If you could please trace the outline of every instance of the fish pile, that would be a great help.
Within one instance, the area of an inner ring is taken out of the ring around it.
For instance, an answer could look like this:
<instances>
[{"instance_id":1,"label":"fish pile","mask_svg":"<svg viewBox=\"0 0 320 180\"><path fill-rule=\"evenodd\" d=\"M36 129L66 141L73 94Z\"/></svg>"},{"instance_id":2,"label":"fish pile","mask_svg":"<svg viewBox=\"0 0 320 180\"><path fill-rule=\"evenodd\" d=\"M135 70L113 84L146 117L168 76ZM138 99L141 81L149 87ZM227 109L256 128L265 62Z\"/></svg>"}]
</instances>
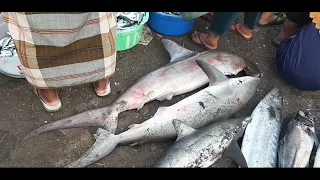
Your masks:
<instances>
[{"instance_id":1,"label":"fish pile","mask_svg":"<svg viewBox=\"0 0 320 180\"><path fill-rule=\"evenodd\" d=\"M165 14L179 16L181 16L180 12L162 12Z\"/></svg>"},{"instance_id":2,"label":"fish pile","mask_svg":"<svg viewBox=\"0 0 320 180\"><path fill-rule=\"evenodd\" d=\"M278 88L271 90L257 105L249 117L229 118L234 115L246 105L256 92L260 82L261 73L255 64L234 54L221 51L207 51L200 53L191 51L170 40L162 39L163 43L170 56L170 63L146 75L121 95L109 106L88 111L53 122L40 127L27 135L24 139L36 136L51 131L70 128L92 126L99 127L94 137L96 141L80 158L64 167L85 167L103 158L113 151L119 144L126 145L133 145L156 141L175 140L173 144L155 165L157 167L208 167L214 163L223 156L230 158L240 167L275 167L279 164L286 164L282 166L304 166L306 161L310 156L310 148L316 140L313 125L314 116L307 113L301 113L293 119L293 125L287 127L281 137L281 130L284 124L282 116L283 102L282 94ZM190 92L206 85L209 85L201 90L168 107L159 107L154 116L140 124L131 124L129 129L119 134L115 134L119 113L135 109L140 109L149 102L156 100L160 101L169 100L174 96ZM243 135L241 149L237 142ZM316 161L319 165L320 155L316 155Z\"/></svg>"},{"instance_id":3,"label":"fish pile","mask_svg":"<svg viewBox=\"0 0 320 180\"><path fill-rule=\"evenodd\" d=\"M7 57L18 56L17 53L15 45L12 37L11 37L9 32L7 32L7 34L8 36L3 38L3 39L0 40L0 57Z\"/></svg>"},{"instance_id":4,"label":"fish pile","mask_svg":"<svg viewBox=\"0 0 320 180\"><path fill-rule=\"evenodd\" d=\"M146 14L145 12L117 12L117 30L119 31L134 28L140 25L144 18L145 18Z\"/></svg>"}]
</instances>

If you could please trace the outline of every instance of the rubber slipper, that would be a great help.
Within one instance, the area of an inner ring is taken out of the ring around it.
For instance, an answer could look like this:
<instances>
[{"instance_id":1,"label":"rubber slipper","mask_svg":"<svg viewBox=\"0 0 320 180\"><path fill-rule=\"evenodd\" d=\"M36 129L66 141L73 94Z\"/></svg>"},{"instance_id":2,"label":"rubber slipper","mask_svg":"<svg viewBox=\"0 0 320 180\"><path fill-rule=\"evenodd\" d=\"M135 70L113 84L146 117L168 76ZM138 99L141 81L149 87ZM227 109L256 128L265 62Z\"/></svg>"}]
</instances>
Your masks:
<instances>
[{"instance_id":1,"label":"rubber slipper","mask_svg":"<svg viewBox=\"0 0 320 180\"><path fill-rule=\"evenodd\" d=\"M38 91L38 89L37 89L34 91L37 96L40 100L46 110L46 111L51 112L55 112L60 110L62 106L62 104L59 98L58 100L58 104L54 106L48 105L40 95Z\"/></svg>"},{"instance_id":2,"label":"rubber slipper","mask_svg":"<svg viewBox=\"0 0 320 180\"><path fill-rule=\"evenodd\" d=\"M248 41L252 40L252 36L251 38L247 38L241 34L239 30L238 31L238 27L237 29L235 25L233 25L234 27L234 29L230 28L231 30L235 32L239 35L244 39Z\"/></svg>"},{"instance_id":3,"label":"rubber slipper","mask_svg":"<svg viewBox=\"0 0 320 180\"><path fill-rule=\"evenodd\" d=\"M257 26L261 27L265 27L275 25L279 25L284 23L285 20L286 19L279 15L282 13L278 13L273 15L277 16L276 17L274 20L266 24L261 24L257 23ZM280 21L279 18L282 18Z\"/></svg>"},{"instance_id":4,"label":"rubber slipper","mask_svg":"<svg viewBox=\"0 0 320 180\"><path fill-rule=\"evenodd\" d=\"M110 85L110 81L108 79L108 82L106 86L106 92L102 93L98 93L95 91L97 96L102 97L107 96L111 91Z\"/></svg>"},{"instance_id":5,"label":"rubber slipper","mask_svg":"<svg viewBox=\"0 0 320 180\"><path fill-rule=\"evenodd\" d=\"M216 50L207 46L203 39L200 38L200 35L201 33L195 31L193 34L196 34L196 39L192 38L192 35L191 37L192 41L200 45L201 45L210 50Z\"/></svg>"}]
</instances>

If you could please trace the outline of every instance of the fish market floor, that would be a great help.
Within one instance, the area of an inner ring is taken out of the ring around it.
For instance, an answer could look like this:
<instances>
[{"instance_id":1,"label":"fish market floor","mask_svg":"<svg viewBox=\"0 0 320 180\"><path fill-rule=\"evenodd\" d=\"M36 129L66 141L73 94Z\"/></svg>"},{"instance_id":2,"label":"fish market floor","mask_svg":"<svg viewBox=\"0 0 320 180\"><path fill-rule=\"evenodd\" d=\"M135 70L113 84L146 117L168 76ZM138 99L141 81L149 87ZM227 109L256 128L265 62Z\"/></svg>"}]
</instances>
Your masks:
<instances>
[{"instance_id":1,"label":"fish market floor","mask_svg":"<svg viewBox=\"0 0 320 180\"><path fill-rule=\"evenodd\" d=\"M97 128L86 128L72 129L52 132L41 135L37 138L33 138L22 142L21 139L28 133L46 123L87 110L108 105L118 97L121 92L131 86L140 78L149 72L156 69L169 62L169 56L163 46L159 35L155 35L153 39L148 46L138 45L130 50L118 53L116 74L112 79L112 94L105 98L100 98L96 96L91 85L85 85L72 88L65 88L60 91L60 95L63 105L62 111L55 113L46 112L25 79L14 79L0 74L0 112L1 116L0 131L0 167L61 167L73 161L88 149L94 141L92 135ZM282 26L275 26L271 27L257 27L252 41L246 41L235 33L229 31L220 41L218 49L236 53L255 62L263 73L262 82L257 92L247 106L239 112L237 116L249 115L260 100L275 86L280 88L284 96L284 115L287 117L300 110L311 108L318 108L319 100L319 92L302 92L288 86L278 75L275 68L275 48L271 43L271 39L275 37L280 30ZM162 156L173 141L156 143L149 143L133 147L127 146L118 146L111 154L89 167L150 167ZM149 118L155 113L158 107L170 105L193 93L186 94L176 97L171 101L160 102L154 101L144 106L139 112L129 111L120 114L117 133L125 131L131 123L140 123ZM200 52L206 50L191 41L190 33L181 37L165 37L173 40L191 50ZM193 30L206 31L209 25L205 20L197 19ZM230 167L234 166L233 162L223 157L213 167ZM316 130L319 130L319 122L316 122Z\"/></svg>"}]
</instances>

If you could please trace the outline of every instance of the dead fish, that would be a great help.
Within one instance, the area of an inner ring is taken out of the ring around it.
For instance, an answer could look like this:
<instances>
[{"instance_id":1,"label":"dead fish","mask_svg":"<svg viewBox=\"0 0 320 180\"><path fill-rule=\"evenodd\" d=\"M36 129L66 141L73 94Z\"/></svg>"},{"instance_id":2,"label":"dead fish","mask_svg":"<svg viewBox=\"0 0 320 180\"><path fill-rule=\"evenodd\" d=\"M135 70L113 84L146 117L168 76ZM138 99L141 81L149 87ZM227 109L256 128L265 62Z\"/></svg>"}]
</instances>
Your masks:
<instances>
[{"instance_id":1,"label":"dead fish","mask_svg":"<svg viewBox=\"0 0 320 180\"><path fill-rule=\"evenodd\" d=\"M214 121L227 119L232 115L239 111L251 98L255 93L260 82L260 78L248 76L228 79L227 77L212 66L200 60L196 60L197 64L202 68L209 78L209 86L198 92L168 107L160 107L153 117L140 124L135 124L129 127L130 129L122 133L115 135L103 129L99 128L96 135L95 134L96 141L89 150L85 153L77 160L66 167L84 167L97 161L107 155L119 144L141 143L153 141L161 141L174 138L177 134L172 123L173 119L178 119L193 128L200 128Z\"/></svg>"},{"instance_id":2,"label":"dead fish","mask_svg":"<svg viewBox=\"0 0 320 180\"><path fill-rule=\"evenodd\" d=\"M243 70L251 76L260 77L261 73L257 66L251 62L245 60L240 56L230 53L217 51L198 53L190 51L170 40L164 39L162 41L171 58L170 63L144 76L134 85L125 92L110 106L91 110L47 124L35 130L26 136L25 139L33 136L37 136L42 133L59 129L71 128L89 126L95 126L104 127L108 132L115 133L117 126L117 122L119 113L129 110L137 109L138 110L143 107L146 103L156 100L162 101L165 100L170 100L174 96L190 92L207 84L210 81L206 75L197 64L195 59L199 59L212 65L225 75L235 75Z\"/></svg>"},{"instance_id":3,"label":"dead fish","mask_svg":"<svg viewBox=\"0 0 320 180\"><path fill-rule=\"evenodd\" d=\"M303 168L308 166L310 156L315 143L317 147L319 143L317 138L316 138L314 126L314 121L316 118L315 116L308 112L299 111L295 116L291 118L286 127L280 140L280 144L278 153L279 161L279 168L299 167Z\"/></svg>"},{"instance_id":4,"label":"dead fish","mask_svg":"<svg viewBox=\"0 0 320 180\"><path fill-rule=\"evenodd\" d=\"M248 125L245 131L243 139L242 144L241 150L248 164L248 167L264 167L275 168L277 165L277 154L280 134L283 123L282 116L283 102L283 98L280 89L274 88L260 101L253 111L251 115L252 119Z\"/></svg>"},{"instance_id":5,"label":"dead fish","mask_svg":"<svg viewBox=\"0 0 320 180\"><path fill-rule=\"evenodd\" d=\"M249 116L245 118L242 118L223 120L212 123L199 129L195 129L178 120L173 120L173 124L177 134L177 138L173 145L169 148L164 156L159 161L156 165L156 167L168 168L171 167L200 167L204 168L214 164L217 160L223 156L228 157L235 161L240 167L247 167L247 164L238 144L237 143L238 138L242 136L244 130L251 119Z\"/></svg>"}]
</instances>

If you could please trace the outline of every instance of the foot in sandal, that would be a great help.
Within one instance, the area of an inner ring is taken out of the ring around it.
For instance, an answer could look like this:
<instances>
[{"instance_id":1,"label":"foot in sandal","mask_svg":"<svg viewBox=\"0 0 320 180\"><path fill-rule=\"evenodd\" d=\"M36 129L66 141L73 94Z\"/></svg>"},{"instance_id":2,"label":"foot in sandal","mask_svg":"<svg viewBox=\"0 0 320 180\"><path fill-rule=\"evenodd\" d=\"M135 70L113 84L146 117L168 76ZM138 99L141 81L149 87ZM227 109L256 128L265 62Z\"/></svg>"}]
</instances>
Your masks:
<instances>
[{"instance_id":1,"label":"foot in sandal","mask_svg":"<svg viewBox=\"0 0 320 180\"><path fill-rule=\"evenodd\" d=\"M48 112L55 112L60 110L62 106L61 102L58 96L58 93L57 89L35 89L34 87L34 91L37 96L40 100L44 107Z\"/></svg>"},{"instance_id":2,"label":"foot in sandal","mask_svg":"<svg viewBox=\"0 0 320 180\"><path fill-rule=\"evenodd\" d=\"M214 35L212 32L207 33L209 34L201 33L195 31L191 36L192 40L196 43L204 46L209 49L213 49L212 50L217 48L218 44L219 36Z\"/></svg>"},{"instance_id":3,"label":"foot in sandal","mask_svg":"<svg viewBox=\"0 0 320 180\"><path fill-rule=\"evenodd\" d=\"M97 81L93 83L92 82L95 91L97 95L97 96L102 97L107 96L111 91L110 85L110 81L107 79L103 79L98 81Z\"/></svg>"}]
</instances>

